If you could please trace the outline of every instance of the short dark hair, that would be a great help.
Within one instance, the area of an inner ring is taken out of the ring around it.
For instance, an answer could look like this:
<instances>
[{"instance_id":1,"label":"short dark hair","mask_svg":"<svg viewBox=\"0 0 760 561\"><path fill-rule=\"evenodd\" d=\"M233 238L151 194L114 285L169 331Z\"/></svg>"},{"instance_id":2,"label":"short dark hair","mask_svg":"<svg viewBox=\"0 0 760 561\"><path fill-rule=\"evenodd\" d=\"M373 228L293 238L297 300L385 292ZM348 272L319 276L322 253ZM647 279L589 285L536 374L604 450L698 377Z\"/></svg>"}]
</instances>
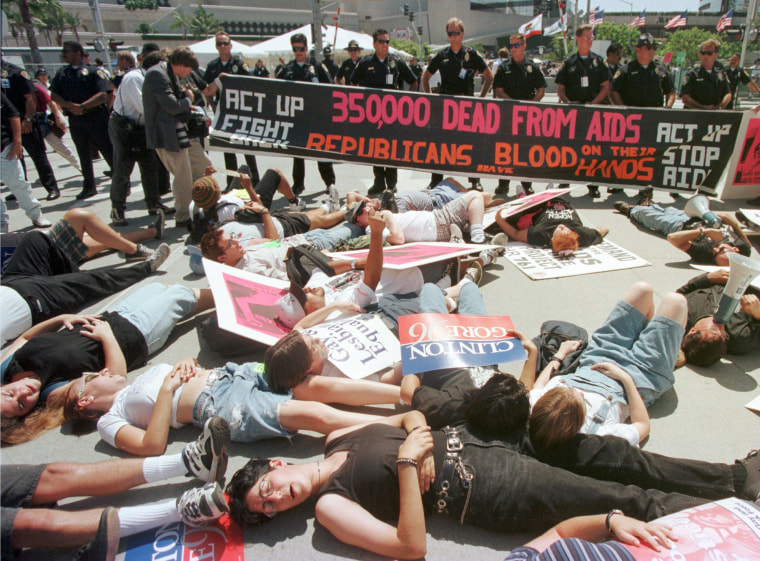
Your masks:
<instances>
[{"instance_id":1,"label":"short dark hair","mask_svg":"<svg viewBox=\"0 0 760 561\"><path fill-rule=\"evenodd\" d=\"M607 48L606 53L607 55L612 54L622 53L623 47L620 43L613 43Z\"/></svg>"},{"instance_id":2,"label":"short dark hair","mask_svg":"<svg viewBox=\"0 0 760 561\"><path fill-rule=\"evenodd\" d=\"M594 30L594 26L593 26L589 24L582 24L577 27L575 32L575 36L578 37L582 36L583 32L587 30L591 30L593 34Z\"/></svg>"},{"instance_id":3,"label":"short dark hair","mask_svg":"<svg viewBox=\"0 0 760 561\"><path fill-rule=\"evenodd\" d=\"M79 43L75 41L65 41L62 45L64 49L70 50L74 52L79 52L83 56L85 55L85 51L83 46Z\"/></svg>"},{"instance_id":4,"label":"short dark hair","mask_svg":"<svg viewBox=\"0 0 760 561\"><path fill-rule=\"evenodd\" d=\"M378 28L373 33L372 38L373 36L373 41L377 41L378 37L381 35L389 35L388 31L384 29Z\"/></svg>"},{"instance_id":5,"label":"short dark hair","mask_svg":"<svg viewBox=\"0 0 760 561\"><path fill-rule=\"evenodd\" d=\"M293 45L298 44L302 44L306 46L308 46L308 41L306 36L302 33L298 33L293 35L290 37L290 44Z\"/></svg>"},{"instance_id":6,"label":"short dark hair","mask_svg":"<svg viewBox=\"0 0 760 561\"><path fill-rule=\"evenodd\" d=\"M527 391L523 383L510 374L498 373L492 376L482 387L473 391L467 400L464 410L465 419L472 425L490 435L497 436L507 435L526 425L530 412L530 406Z\"/></svg>"},{"instance_id":7,"label":"short dark hair","mask_svg":"<svg viewBox=\"0 0 760 561\"><path fill-rule=\"evenodd\" d=\"M141 53L142 56L146 56L148 54L152 52L160 51L161 50L158 44L154 42L146 42L143 46Z\"/></svg>"},{"instance_id":8,"label":"short dark hair","mask_svg":"<svg viewBox=\"0 0 760 561\"><path fill-rule=\"evenodd\" d=\"M303 337L303 333L298 330L293 330L266 350L264 361L266 379L273 390L277 393L284 394L303 381L307 374L312 362L311 352Z\"/></svg>"},{"instance_id":9,"label":"short dark hair","mask_svg":"<svg viewBox=\"0 0 760 561\"><path fill-rule=\"evenodd\" d=\"M259 479L271 471L270 460L263 458L253 458L234 474L225 491L229 497L230 503L230 511L232 518L240 524L246 526L259 525L271 519L262 513L251 512L247 506L246 495Z\"/></svg>"},{"instance_id":10,"label":"short dark hair","mask_svg":"<svg viewBox=\"0 0 760 561\"><path fill-rule=\"evenodd\" d=\"M224 249L219 246L219 241L224 232L218 229L205 233L201 239L200 246L201 251L204 258L217 262L218 262L220 256L224 253Z\"/></svg>"},{"instance_id":11,"label":"short dark hair","mask_svg":"<svg viewBox=\"0 0 760 561\"><path fill-rule=\"evenodd\" d=\"M141 65L144 70L147 70L161 62L166 61L166 56L164 52L159 50L160 51L152 51L145 55L142 60Z\"/></svg>"},{"instance_id":12,"label":"short dark hair","mask_svg":"<svg viewBox=\"0 0 760 561\"><path fill-rule=\"evenodd\" d=\"M693 333L687 333L682 340L681 347L687 362L696 366L708 367L717 362L723 356L727 353L727 337L715 334L698 331Z\"/></svg>"},{"instance_id":13,"label":"short dark hair","mask_svg":"<svg viewBox=\"0 0 760 561\"><path fill-rule=\"evenodd\" d=\"M181 46L172 50L167 59L170 64L188 67L196 71L199 67L199 63L195 54L187 46Z\"/></svg>"}]
</instances>

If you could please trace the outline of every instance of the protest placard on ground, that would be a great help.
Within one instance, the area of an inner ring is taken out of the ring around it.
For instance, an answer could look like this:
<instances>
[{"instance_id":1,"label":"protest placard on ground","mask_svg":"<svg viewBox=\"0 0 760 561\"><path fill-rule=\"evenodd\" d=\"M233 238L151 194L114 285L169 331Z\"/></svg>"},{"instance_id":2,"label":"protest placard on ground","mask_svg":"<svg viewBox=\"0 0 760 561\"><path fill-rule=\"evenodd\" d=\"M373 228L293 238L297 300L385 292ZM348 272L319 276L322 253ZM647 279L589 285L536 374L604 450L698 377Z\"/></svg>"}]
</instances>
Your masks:
<instances>
[{"instance_id":1,"label":"protest placard on ground","mask_svg":"<svg viewBox=\"0 0 760 561\"><path fill-rule=\"evenodd\" d=\"M462 244L443 242L416 242L383 249L383 268L388 269L403 270L479 252L485 249L496 247L488 244ZM368 255L369 250L358 250L354 251L329 253L327 254L335 259L361 259Z\"/></svg>"},{"instance_id":2,"label":"protest placard on ground","mask_svg":"<svg viewBox=\"0 0 760 561\"><path fill-rule=\"evenodd\" d=\"M547 201L564 195L573 190L571 188L557 189L551 189L547 188L546 190L527 196L510 201L496 207L492 207L488 208L484 215L483 222L484 229L495 223L497 214L501 213L502 217L506 218L520 214Z\"/></svg>"}]
</instances>

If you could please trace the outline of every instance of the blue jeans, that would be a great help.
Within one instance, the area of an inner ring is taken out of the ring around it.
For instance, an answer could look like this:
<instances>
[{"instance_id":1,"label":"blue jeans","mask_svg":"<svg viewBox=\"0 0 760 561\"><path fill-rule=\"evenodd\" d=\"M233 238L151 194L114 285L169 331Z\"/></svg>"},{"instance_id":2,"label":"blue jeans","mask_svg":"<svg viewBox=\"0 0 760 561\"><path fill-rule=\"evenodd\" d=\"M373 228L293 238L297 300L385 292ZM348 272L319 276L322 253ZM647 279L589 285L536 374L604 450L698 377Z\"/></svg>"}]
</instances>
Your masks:
<instances>
[{"instance_id":1,"label":"blue jeans","mask_svg":"<svg viewBox=\"0 0 760 561\"><path fill-rule=\"evenodd\" d=\"M344 223L329 229L317 229L306 232L303 235L309 242L315 245L318 250L325 250L332 251L338 243L344 241L346 242L365 233L363 228L354 224Z\"/></svg>"},{"instance_id":2,"label":"blue jeans","mask_svg":"<svg viewBox=\"0 0 760 561\"><path fill-rule=\"evenodd\" d=\"M462 288L459 296L458 311L459 315L487 315L482 295L478 287L475 283L470 282L465 284ZM444 297L446 293L436 285L428 283L423 286L420 293L420 313L439 313L446 314L448 311Z\"/></svg>"},{"instance_id":3,"label":"blue jeans","mask_svg":"<svg viewBox=\"0 0 760 561\"><path fill-rule=\"evenodd\" d=\"M210 375L209 383L196 400L193 412L193 421L196 426L202 427L206 420L214 416L220 416L227 420L230 426L232 440L236 442L253 442L260 439L284 436L291 436L295 434L284 429L279 422L279 407L292 398L292 393L284 394L275 393L266 381L263 363L247 363L240 365L229 362L224 367L215 369Z\"/></svg>"},{"instance_id":4,"label":"blue jeans","mask_svg":"<svg viewBox=\"0 0 760 561\"><path fill-rule=\"evenodd\" d=\"M197 302L193 290L180 285L173 285L168 287L159 283L153 283L141 288L120 303L111 311L116 312L135 326L144 336L149 354L154 353L164 345L174 327L177 323L190 315L195 309Z\"/></svg>"},{"instance_id":5,"label":"blue jeans","mask_svg":"<svg viewBox=\"0 0 760 561\"><path fill-rule=\"evenodd\" d=\"M649 406L675 383L673 370L685 328L673 319L656 315L650 321L628 302L619 300L603 324L592 336L588 348L583 352L577 371L564 377L568 385L611 396L618 401L625 402L625 393L621 384L599 372L590 369L594 365L606 361L614 363L630 374L646 405Z\"/></svg>"},{"instance_id":6,"label":"blue jeans","mask_svg":"<svg viewBox=\"0 0 760 561\"><path fill-rule=\"evenodd\" d=\"M630 219L648 228L666 236L671 233L681 231L684 225L690 218L681 210L671 207L662 207L656 204L646 206L635 206L630 209Z\"/></svg>"}]
</instances>

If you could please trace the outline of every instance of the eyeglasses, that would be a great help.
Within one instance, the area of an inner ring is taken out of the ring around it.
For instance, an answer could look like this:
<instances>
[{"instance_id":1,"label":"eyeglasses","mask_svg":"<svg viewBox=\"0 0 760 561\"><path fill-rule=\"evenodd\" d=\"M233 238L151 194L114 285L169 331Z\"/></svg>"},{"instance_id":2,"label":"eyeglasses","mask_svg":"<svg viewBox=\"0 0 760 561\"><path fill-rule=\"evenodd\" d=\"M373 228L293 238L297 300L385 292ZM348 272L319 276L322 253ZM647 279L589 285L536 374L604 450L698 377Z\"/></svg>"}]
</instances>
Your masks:
<instances>
[{"instance_id":1,"label":"eyeglasses","mask_svg":"<svg viewBox=\"0 0 760 561\"><path fill-rule=\"evenodd\" d=\"M264 500L273 494L274 488L265 475L259 483L259 496L263 501L262 508L263 514L269 518L273 518L278 512L277 507L273 502Z\"/></svg>"},{"instance_id":2,"label":"eyeglasses","mask_svg":"<svg viewBox=\"0 0 760 561\"><path fill-rule=\"evenodd\" d=\"M447 34L449 37L458 36L463 32L459 31L447 31Z\"/></svg>"},{"instance_id":3,"label":"eyeglasses","mask_svg":"<svg viewBox=\"0 0 760 561\"><path fill-rule=\"evenodd\" d=\"M87 373L83 373L81 378L81 382L78 394L78 400L81 400L84 394L86 378L87 378Z\"/></svg>"},{"instance_id":4,"label":"eyeglasses","mask_svg":"<svg viewBox=\"0 0 760 561\"><path fill-rule=\"evenodd\" d=\"M306 51L306 47L304 46L293 46L292 49L293 52L302 52Z\"/></svg>"},{"instance_id":5,"label":"eyeglasses","mask_svg":"<svg viewBox=\"0 0 760 561\"><path fill-rule=\"evenodd\" d=\"M390 40L388 39L378 39L375 41L381 44L389 44L390 42Z\"/></svg>"},{"instance_id":6,"label":"eyeglasses","mask_svg":"<svg viewBox=\"0 0 760 561\"><path fill-rule=\"evenodd\" d=\"M228 46L232 43L228 42L217 42L216 45L217 47L224 46Z\"/></svg>"},{"instance_id":7,"label":"eyeglasses","mask_svg":"<svg viewBox=\"0 0 760 561\"><path fill-rule=\"evenodd\" d=\"M700 54L703 55L712 56L714 53L714 51L708 51L700 50Z\"/></svg>"},{"instance_id":8,"label":"eyeglasses","mask_svg":"<svg viewBox=\"0 0 760 561\"><path fill-rule=\"evenodd\" d=\"M513 49L517 49L521 47L522 47L522 43L512 43L508 46Z\"/></svg>"}]
</instances>

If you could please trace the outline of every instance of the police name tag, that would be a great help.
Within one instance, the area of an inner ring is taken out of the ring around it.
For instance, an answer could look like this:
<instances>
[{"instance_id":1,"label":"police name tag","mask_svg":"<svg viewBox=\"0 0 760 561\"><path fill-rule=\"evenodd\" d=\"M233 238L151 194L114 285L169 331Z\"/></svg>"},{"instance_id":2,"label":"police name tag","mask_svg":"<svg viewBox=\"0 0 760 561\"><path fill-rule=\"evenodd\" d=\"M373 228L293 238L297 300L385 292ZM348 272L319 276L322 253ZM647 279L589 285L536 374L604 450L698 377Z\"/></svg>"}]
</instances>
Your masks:
<instances>
[{"instance_id":1,"label":"police name tag","mask_svg":"<svg viewBox=\"0 0 760 561\"><path fill-rule=\"evenodd\" d=\"M466 69L462 68L460 71L459 76L460 79L462 79L466 78L467 73Z\"/></svg>"},{"instance_id":2,"label":"police name tag","mask_svg":"<svg viewBox=\"0 0 760 561\"><path fill-rule=\"evenodd\" d=\"M393 85L393 74L391 73L387 73L386 76L386 85Z\"/></svg>"},{"instance_id":3,"label":"police name tag","mask_svg":"<svg viewBox=\"0 0 760 561\"><path fill-rule=\"evenodd\" d=\"M589 86L589 80L588 76L585 76L581 77L581 87L586 88L590 87Z\"/></svg>"}]
</instances>

